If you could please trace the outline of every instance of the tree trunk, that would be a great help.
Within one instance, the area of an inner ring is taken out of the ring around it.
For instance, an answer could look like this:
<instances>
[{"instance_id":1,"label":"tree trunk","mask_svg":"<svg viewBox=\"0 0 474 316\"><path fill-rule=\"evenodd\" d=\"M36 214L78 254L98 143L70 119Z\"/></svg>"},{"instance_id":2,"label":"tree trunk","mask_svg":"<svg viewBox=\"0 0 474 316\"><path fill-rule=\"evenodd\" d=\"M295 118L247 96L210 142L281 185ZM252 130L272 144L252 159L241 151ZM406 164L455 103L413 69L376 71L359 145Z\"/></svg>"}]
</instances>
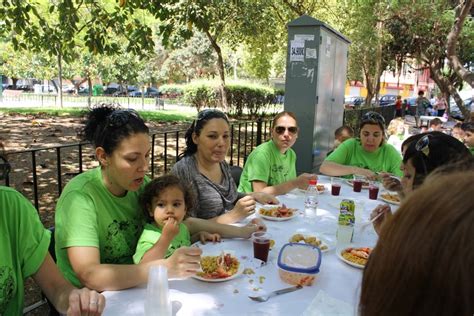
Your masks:
<instances>
[{"instance_id":1,"label":"tree trunk","mask_svg":"<svg viewBox=\"0 0 474 316\"><path fill-rule=\"evenodd\" d=\"M218 69L220 80L221 102L222 107L225 112L229 111L228 110L227 96L225 88L225 75L224 66L221 49L214 38L212 36L209 32L210 31L206 31L206 34L218 56Z\"/></svg>"},{"instance_id":2,"label":"tree trunk","mask_svg":"<svg viewBox=\"0 0 474 316\"><path fill-rule=\"evenodd\" d=\"M90 75L89 74L87 78L88 84L88 106L91 107L91 103L92 89L92 83Z\"/></svg>"},{"instance_id":3,"label":"tree trunk","mask_svg":"<svg viewBox=\"0 0 474 316\"><path fill-rule=\"evenodd\" d=\"M435 82L443 93L447 95L451 95L459 108L464 117L465 122L470 121L470 112L465 106L463 101L459 95L457 90L451 82L447 78L442 75L440 70L438 66L434 64L430 64L429 66L431 77ZM448 101L448 113L450 113L450 105Z\"/></svg>"},{"instance_id":4,"label":"tree trunk","mask_svg":"<svg viewBox=\"0 0 474 316\"><path fill-rule=\"evenodd\" d=\"M452 66L454 70L464 81L468 82L469 85L474 88L474 73L465 68L459 59L456 53L456 45L459 35L461 32L465 19L469 13L473 4L474 0L463 0L456 8L456 18L451 30L447 37L447 55L448 59Z\"/></svg>"},{"instance_id":5,"label":"tree trunk","mask_svg":"<svg viewBox=\"0 0 474 316\"><path fill-rule=\"evenodd\" d=\"M380 81L380 77L382 73L382 52L383 48L382 41L381 36L382 38L382 34L383 26L384 28L383 22L379 21L376 26L378 39L376 54L375 67L375 76L374 74L375 85L374 89L375 95L375 103L378 107L379 103Z\"/></svg>"},{"instance_id":6,"label":"tree trunk","mask_svg":"<svg viewBox=\"0 0 474 316\"><path fill-rule=\"evenodd\" d=\"M63 108L63 104L62 85L62 56L60 50L57 57L58 59L58 81L59 85L58 92L58 103L57 105L61 108Z\"/></svg>"}]
</instances>

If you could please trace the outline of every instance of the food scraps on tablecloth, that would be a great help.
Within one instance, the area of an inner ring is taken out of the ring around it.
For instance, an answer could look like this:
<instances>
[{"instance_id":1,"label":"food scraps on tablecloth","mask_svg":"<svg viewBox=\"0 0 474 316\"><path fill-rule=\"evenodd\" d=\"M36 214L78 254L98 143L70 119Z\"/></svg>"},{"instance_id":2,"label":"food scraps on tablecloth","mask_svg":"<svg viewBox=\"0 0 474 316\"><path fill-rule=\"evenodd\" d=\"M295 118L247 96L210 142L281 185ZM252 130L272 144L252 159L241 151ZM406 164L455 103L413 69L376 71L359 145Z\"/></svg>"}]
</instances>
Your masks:
<instances>
[{"instance_id":1,"label":"food scraps on tablecloth","mask_svg":"<svg viewBox=\"0 0 474 316\"><path fill-rule=\"evenodd\" d=\"M255 274L254 270L250 268L246 268L243 270L243 274L246 275L248 275Z\"/></svg>"},{"instance_id":2,"label":"food scraps on tablecloth","mask_svg":"<svg viewBox=\"0 0 474 316\"><path fill-rule=\"evenodd\" d=\"M365 266L372 250L372 248L367 247L351 248L352 247L344 249L341 253L342 257L349 261L360 265Z\"/></svg>"},{"instance_id":3,"label":"food scraps on tablecloth","mask_svg":"<svg viewBox=\"0 0 474 316\"><path fill-rule=\"evenodd\" d=\"M295 243L302 242L318 247L323 251L328 249L328 246L322 242L322 240L315 236L299 234L294 234L289 240L289 242Z\"/></svg>"},{"instance_id":4,"label":"food scraps on tablecloth","mask_svg":"<svg viewBox=\"0 0 474 316\"><path fill-rule=\"evenodd\" d=\"M227 254L223 252L220 256L203 256L201 259L201 266L202 272L198 272L197 275L203 278L212 279L216 279L227 278L237 273L240 264L237 258L228 253Z\"/></svg>"}]
</instances>

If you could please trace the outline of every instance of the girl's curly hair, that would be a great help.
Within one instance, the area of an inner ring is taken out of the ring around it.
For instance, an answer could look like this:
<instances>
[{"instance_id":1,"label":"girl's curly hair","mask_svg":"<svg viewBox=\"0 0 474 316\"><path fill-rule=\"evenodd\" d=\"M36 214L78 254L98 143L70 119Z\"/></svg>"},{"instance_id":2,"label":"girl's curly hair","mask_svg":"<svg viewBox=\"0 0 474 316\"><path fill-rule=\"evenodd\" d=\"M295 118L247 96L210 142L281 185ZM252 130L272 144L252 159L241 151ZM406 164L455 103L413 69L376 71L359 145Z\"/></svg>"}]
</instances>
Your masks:
<instances>
[{"instance_id":1,"label":"girl's curly hair","mask_svg":"<svg viewBox=\"0 0 474 316\"><path fill-rule=\"evenodd\" d=\"M188 215L187 214L188 210L192 209L195 202L195 198L193 193L189 186L185 184L176 176L172 174L166 174L154 179L149 183L146 186L144 190L140 195L139 199L139 203L146 218L148 222L154 222L154 218L150 213L153 201L153 198L157 197L166 189L172 187L176 187L182 191L184 196L184 200L186 212L185 219Z\"/></svg>"}]
</instances>

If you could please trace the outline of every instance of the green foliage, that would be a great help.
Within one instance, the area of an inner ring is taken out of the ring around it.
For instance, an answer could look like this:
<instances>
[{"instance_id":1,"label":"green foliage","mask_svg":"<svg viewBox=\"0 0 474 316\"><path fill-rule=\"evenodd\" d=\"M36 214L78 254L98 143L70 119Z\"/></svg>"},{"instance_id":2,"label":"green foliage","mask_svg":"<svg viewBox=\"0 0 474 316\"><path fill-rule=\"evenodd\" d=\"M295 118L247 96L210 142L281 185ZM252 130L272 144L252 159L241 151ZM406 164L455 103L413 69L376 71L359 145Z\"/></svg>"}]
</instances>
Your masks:
<instances>
[{"instance_id":1,"label":"green foliage","mask_svg":"<svg viewBox=\"0 0 474 316\"><path fill-rule=\"evenodd\" d=\"M231 83L226 85L227 98L229 109L229 114L235 116L240 117L245 114L249 114L251 117L255 117L275 102L277 94L281 95L282 91L277 91L268 87L255 84L245 83ZM215 83L195 83L184 86L184 101L193 106L199 111L206 107L216 107L220 98L218 85Z\"/></svg>"},{"instance_id":2,"label":"green foliage","mask_svg":"<svg viewBox=\"0 0 474 316\"><path fill-rule=\"evenodd\" d=\"M159 91L163 94L164 97L176 98L174 97L180 97L183 95L184 87L183 85L173 84L164 84L166 85L162 85L159 87Z\"/></svg>"},{"instance_id":3,"label":"green foliage","mask_svg":"<svg viewBox=\"0 0 474 316\"><path fill-rule=\"evenodd\" d=\"M218 89L215 84L195 83L193 84L185 85L183 96L184 102L193 106L199 111L205 107L216 107L219 95L217 91Z\"/></svg>"},{"instance_id":4,"label":"green foliage","mask_svg":"<svg viewBox=\"0 0 474 316\"><path fill-rule=\"evenodd\" d=\"M243 115L245 110L247 110L251 117L256 117L258 113L265 109L266 107L274 102L276 97L274 89L254 84L227 84L226 87L230 114L235 115L239 117Z\"/></svg>"}]
</instances>

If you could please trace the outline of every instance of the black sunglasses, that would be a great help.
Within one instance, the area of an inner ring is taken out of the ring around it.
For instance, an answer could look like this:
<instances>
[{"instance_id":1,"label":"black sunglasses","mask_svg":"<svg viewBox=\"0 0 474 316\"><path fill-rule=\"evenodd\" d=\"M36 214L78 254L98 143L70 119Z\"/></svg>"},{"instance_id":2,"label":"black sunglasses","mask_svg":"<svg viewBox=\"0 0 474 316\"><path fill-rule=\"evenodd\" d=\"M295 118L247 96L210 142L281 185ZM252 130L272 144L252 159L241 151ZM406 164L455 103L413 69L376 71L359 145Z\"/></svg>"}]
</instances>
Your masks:
<instances>
[{"instance_id":1,"label":"black sunglasses","mask_svg":"<svg viewBox=\"0 0 474 316\"><path fill-rule=\"evenodd\" d=\"M0 156L0 162L1 160L0 167L0 180L3 180L7 178L11 170L11 166L7 160L2 156Z\"/></svg>"},{"instance_id":2,"label":"black sunglasses","mask_svg":"<svg viewBox=\"0 0 474 316\"><path fill-rule=\"evenodd\" d=\"M383 125L385 125L385 120L383 116L376 112L371 111L369 112L368 112L362 116L362 122L373 122L380 123Z\"/></svg>"},{"instance_id":3,"label":"black sunglasses","mask_svg":"<svg viewBox=\"0 0 474 316\"><path fill-rule=\"evenodd\" d=\"M430 139L430 135L425 135L417 141L415 145L415 149L420 152L422 152L427 158L429 155L429 149Z\"/></svg>"},{"instance_id":4,"label":"black sunglasses","mask_svg":"<svg viewBox=\"0 0 474 316\"><path fill-rule=\"evenodd\" d=\"M287 129L288 131L288 132L292 134L296 134L298 131L298 127L293 126L289 127L280 126L276 126L275 129L276 133L280 135L284 133Z\"/></svg>"},{"instance_id":5,"label":"black sunglasses","mask_svg":"<svg viewBox=\"0 0 474 316\"><path fill-rule=\"evenodd\" d=\"M116 128L121 127L125 125L129 122L132 117L137 118L139 118L139 115L137 111L133 109L126 109L124 110L116 110L111 113L108 117L108 126Z\"/></svg>"},{"instance_id":6,"label":"black sunglasses","mask_svg":"<svg viewBox=\"0 0 474 316\"><path fill-rule=\"evenodd\" d=\"M422 157L421 159L423 166L425 176L429 172L426 165L425 158L429 158L430 150L429 151L430 137L432 135L426 135L421 138L415 143L415 148L418 152L422 152L423 153L425 157Z\"/></svg>"}]
</instances>

